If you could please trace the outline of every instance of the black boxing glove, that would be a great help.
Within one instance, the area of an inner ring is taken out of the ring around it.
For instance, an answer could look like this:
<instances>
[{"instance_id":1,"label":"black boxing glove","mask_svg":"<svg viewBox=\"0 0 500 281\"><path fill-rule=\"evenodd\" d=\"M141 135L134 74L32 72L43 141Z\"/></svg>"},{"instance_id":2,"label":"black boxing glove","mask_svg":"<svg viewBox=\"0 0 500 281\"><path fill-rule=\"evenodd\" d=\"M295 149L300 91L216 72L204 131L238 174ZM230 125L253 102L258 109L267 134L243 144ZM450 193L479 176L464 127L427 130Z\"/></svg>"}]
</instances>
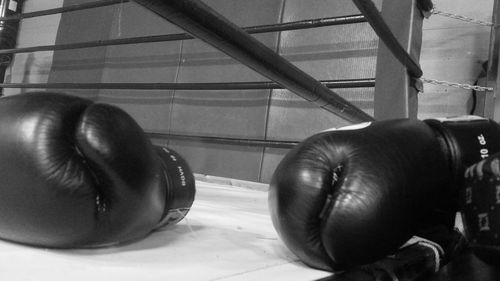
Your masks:
<instances>
[{"instance_id":1,"label":"black boxing glove","mask_svg":"<svg viewBox=\"0 0 500 281\"><path fill-rule=\"evenodd\" d=\"M500 153L497 153L471 166L466 170L465 177L466 183L461 195L463 211L463 218L465 231L471 248L478 257L484 261L495 266L500 265L500 165Z\"/></svg>"},{"instance_id":2,"label":"black boxing glove","mask_svg":"<svg viewBox=\"0 0 500 281\"><path fill-rule=\"evenodd\" d=\"M446 201L452 190L453 184L461 183L457 176L466 164L453 161L469 162L482 156L464 150L474 150L480 134L484 137L491 151L500 150L494 139L500 140L500 126L489 120L473 117L442 121L392 120L369 123L355 129L326 131L310 137L289 152L277 167L270 184L269 205L274 226L285 244L305 263L312 267L335 271L373 262L393 253L413 235L431 233L430 229L440 225L448 227L451 236L457 206ZM455 188L453 192L458 194L459 189Z\"/></svg>"},{"instance_id":3,"label":"black boxing glove","mask_svg":"<svg viewBox=\"0 0 500 281\"><path fill-rule=\"evenodd\" d=\"M180 179L178 173L172 173L171 163L163 160L166 154L154 148L137 123L124 111L114 106L96 103L82 98L52 93L32 93L6 97L0 99L0 195L0 238L29 245L60 248L101 247L127 242L141 238L170 220L169 207L177 198ZM189 175L189 168L183 168L186 194L181 191L184 202L173 207L190 208L195 186Z\"/></svg>"},{"instance_id":4,"label":"black boxing glove","mask_svg":"<svg viewBox=\"0 0 500 281\"><path fill-rule=\"evenodd\" d=\"M487 157L492 154L500 151L500 127L495 121L475 116L465 116L461 117L424 120L432 128L433 128L442 150L446 154L449 169L452 173L452 177L448 182L447 186L439 199L440 201L429 223L431 224L442 223L446 225L451 229L454 225L456 213L460 208L459 195L464 188L464 173L467 167Z\"/></svg>"}]
</instances>

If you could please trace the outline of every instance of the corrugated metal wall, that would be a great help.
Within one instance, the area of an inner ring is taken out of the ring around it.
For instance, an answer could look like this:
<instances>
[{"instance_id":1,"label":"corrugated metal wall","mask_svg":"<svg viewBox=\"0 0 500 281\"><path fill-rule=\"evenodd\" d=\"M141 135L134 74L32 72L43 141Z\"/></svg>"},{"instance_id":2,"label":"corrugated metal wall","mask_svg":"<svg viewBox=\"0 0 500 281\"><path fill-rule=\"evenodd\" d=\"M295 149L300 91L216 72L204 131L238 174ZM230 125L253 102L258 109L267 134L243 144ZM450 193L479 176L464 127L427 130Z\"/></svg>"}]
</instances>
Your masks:
<instances>
[{"instance_id":1,"label":"corrugated metal wall","mask_svg":"<svg viewBox=\"0 0 500 281\"><path fill-rule=\"evenodd\" d=\"M305 101L286 90L193 91L68 91L120 106L132 114L147 132L275 140L300 140L323 129L342 126L348 123L334 115ZM225 82L268 81L264 77L199 40L182 41L107 47L56 52L49 82ZM286 57L306 72L319 79L373 78L375 74L376 52L378 39L367 23L255 35L262 42ZM185 157L196 173L256 181L268 182L276 166L287 150L283 149L186 141L155 139L155 143L167 144ZM175 33L183 31L159 18L134 3L125 3L117 6L63 14L56 44L80 41ZM269 24L315 18L359 14L351 0L207 0L205 2L240 26ZM361 89L349 89L336 91L370 114L373 113L373 88ZM66 5L84 1L66 0Z\"/></svg>"}]
</instances>

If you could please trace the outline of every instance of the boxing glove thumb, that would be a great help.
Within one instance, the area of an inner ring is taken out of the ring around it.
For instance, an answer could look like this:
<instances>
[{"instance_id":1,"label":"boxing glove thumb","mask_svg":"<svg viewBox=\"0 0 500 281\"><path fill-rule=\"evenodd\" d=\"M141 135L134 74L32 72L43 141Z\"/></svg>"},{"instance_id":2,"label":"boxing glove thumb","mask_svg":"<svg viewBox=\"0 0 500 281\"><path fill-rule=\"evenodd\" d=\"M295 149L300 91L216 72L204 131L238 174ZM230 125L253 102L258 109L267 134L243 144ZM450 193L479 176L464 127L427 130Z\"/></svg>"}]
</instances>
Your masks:
<instances>
[{"instance_id":1,"label":"boxing glove thumb","mask_svg":"<svg viewBox=\"0 0 500 281\"><path fill-rule=\"evenodd\" d=\"M269 192L269 206L274 226L284 243L305 263L314 268L336 271L373 262L394 252L411 237L415 234L418 228L426 223L436 203L435 199L450 177L446 159L432 130L424 121L399 119L372 122L352 129L325 131L305 139L284 157L273 174Z\"/></svg>"},{"instance_id":2,"label":"boxing glove thumb","mask_svg":"<svg viewBox=\"0 0 500 281\"><path fill-rule=\"evenodd\" d=\"M82 98L60 94L42 92L11 96L0 99L0 169L0 238L20 243L43 247L66 248L101 247L134 241L149 234L165 220L167 202L175 202L170 195L177 181L163 168L157 152L138 124L126 112L115 106L96 103Z\"/></svg>"}]
</instances>

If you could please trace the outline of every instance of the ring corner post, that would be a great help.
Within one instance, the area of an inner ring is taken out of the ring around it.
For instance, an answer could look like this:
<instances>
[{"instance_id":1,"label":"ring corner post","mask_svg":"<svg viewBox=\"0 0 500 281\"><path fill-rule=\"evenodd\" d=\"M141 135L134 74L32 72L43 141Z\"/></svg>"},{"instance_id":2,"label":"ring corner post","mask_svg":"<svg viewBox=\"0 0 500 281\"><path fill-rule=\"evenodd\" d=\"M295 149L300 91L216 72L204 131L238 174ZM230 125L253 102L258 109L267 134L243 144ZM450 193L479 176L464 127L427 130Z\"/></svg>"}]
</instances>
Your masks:
<instances>
[{"instance_id":1,"label":"ring corner post","mask_svg":"<svg viewBox=\"0 0 500 281\"><path fill-rule=\"evenodd\" d=\"M493 88L493 92L478 92L478 107L483 109L483 111L477 114L485 117L492 118L499 123L500 119L500 101L498 98L499 92L498 85L500 85L500 27L498 23L500 19L500 0L494 0L492 15L492 21L494 24L491 28L488 61L486 81L486 86L489 88Z\"/></svg>"},{"instance_id":2,"label":"ring corner post","mask_svg":"<svg viewBox=\"0 0 500 281\"><path fill-rule=\"evenodd\" d=\"M378 120L397 118L404 118L417 119L418 105L418 97L419 91L415 84L415 79L419 78L411 75L406 67L398 60L387 46L380 40L377 57L376 74L374 110L374 116ZM412 58L415 62L419 62L422 43L422 29L424 17L417 5L417 0L406 1L394 0L383 0L381 14L387 24L401 45Z\"/></svg>"}]
</instances>

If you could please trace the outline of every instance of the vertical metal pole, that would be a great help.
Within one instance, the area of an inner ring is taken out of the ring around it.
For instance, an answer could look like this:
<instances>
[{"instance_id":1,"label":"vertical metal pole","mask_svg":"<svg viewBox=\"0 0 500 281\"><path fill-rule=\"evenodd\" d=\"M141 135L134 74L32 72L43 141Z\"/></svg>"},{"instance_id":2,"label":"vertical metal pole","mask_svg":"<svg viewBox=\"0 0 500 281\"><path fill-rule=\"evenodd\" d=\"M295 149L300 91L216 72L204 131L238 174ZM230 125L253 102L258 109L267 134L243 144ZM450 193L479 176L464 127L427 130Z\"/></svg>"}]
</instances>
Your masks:
<instances>
[{"instance_id":1,"label":"vertical metal pole","mask_svg":"<svg viewBox=\"0 0 500 281\"><path fill-rule=\"evenodd\" d=\"M496 24L491 28L490 39L489 53L486 83L486 87L491 87L495 90L492 92L477 92L477 104L479 110L483 108L483 111L477 111L477 114L485 117L492 118L496 121L500 121L500 100L498 99L499 93L498 85L500 85L499 67L500 53L500 28L497 24L500 18L500 0L495 0L494 3L492 15L492 22Z\"/></svg>"},{"instance_id":2,"label":"vertical metal pole","mask_svg":"<svg viewBox=\"0 0 500 281\"><path fill-rule=\"evenodd\" d=\"M385 44L380 39L377 57L375 94L374 114L375 119L379 120L397 118L409 118L416 119L418 108L418 91L415 85L415 79L409 74L407 70L396 58ZM424 16L417 6L416 0L407 1L395 0L383 0L381 13L387 24L404 49L411 55L414 61L419 62L422 40L422 28Z\"/></svg>"}]
</instances>

